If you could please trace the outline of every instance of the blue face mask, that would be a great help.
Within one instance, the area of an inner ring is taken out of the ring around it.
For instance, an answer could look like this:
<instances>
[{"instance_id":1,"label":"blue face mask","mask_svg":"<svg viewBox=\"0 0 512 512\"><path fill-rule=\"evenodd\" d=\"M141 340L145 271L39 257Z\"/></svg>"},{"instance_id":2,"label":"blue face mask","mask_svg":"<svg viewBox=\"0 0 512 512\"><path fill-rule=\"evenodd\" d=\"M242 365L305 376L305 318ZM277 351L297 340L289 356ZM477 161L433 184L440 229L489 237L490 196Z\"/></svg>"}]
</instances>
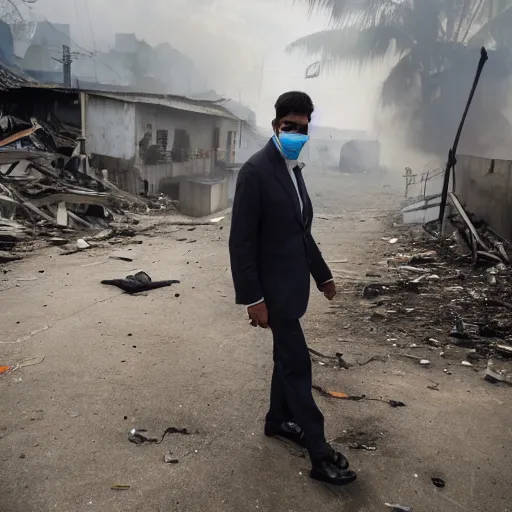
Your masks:
<instances>
[{"instance_id":1,"label":"blue face mask","mask_svg":"<svg viewBox=\"0 0 512 512\"><path fill-rule=\"evenodd\" d=\"M305 144L309 141L310 137L307 135L296 133L287 133L283 132L278 135L274 135L273 140L277 148L286 159L291 160L298 160L300 154Z\"/></svg>"}]
</instances>

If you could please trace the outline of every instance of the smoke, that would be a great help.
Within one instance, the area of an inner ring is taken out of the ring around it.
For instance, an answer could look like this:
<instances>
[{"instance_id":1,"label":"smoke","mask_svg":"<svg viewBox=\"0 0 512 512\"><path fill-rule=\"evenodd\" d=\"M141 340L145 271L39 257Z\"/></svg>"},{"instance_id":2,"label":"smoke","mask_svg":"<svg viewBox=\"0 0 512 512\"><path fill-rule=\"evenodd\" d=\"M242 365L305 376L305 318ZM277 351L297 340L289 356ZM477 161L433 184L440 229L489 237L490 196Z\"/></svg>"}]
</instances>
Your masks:
<instances>
[{"instance_id":1,"label":"smoke","mask_svg":"<svg viewBox=\"0 0 512 512\"><path fill-rule=\"evenodd\" d=\"M137 37L154 46L166 43L191 58L197 69L206 79L208 86L220 94L241 101L256 112L258 124L265 127L270 125L276 98L285 90L302 89L311 95L317 107L316 123L346 129L373 131L373 120L379 86L386 73L385 67L377 67L360 73L356 70L339 70L313 80L306 80L303 73L312 60L285 54L287 44L302 36L325 28L329 21L326 14L319 13L309 16L308 10L302 3L291 0L146 0L124 0L120 2L106 2L102 0L38 0L31 10L29 15L32 20L48 20L54 23L70 23L72 39L85 49L106 51L113 46L115 33L136 33Z\"/></svg>"}]
</instances>

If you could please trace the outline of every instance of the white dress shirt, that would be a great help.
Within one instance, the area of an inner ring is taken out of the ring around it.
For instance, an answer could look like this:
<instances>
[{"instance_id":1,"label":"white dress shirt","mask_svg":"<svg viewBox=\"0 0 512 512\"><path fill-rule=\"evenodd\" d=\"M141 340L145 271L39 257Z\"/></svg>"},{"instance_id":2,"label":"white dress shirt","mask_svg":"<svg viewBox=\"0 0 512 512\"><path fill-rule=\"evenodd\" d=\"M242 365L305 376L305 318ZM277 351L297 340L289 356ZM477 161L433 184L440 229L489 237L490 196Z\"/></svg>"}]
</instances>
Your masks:
<instances>
[{"instance_id":1,"label":"white dress shirt","mask_svg":"<svg viewBox=\"0 0 512 512\"><path fill-rule=\"evenodd\" d=\"M301 197L296 177L294 170L294 168L298 166L302 169L304 166L304 164L295 160L291 160L285 159L285 160L290 177L294 185L299 201L301 213L302 213L304 207L302 197ZM254 303L247 305L247 307L251 307L264 302L264 298L261 299ZM328 283L334 281L334 279L330 279L322 284L323 285Z\"/></svg>"}]
</instances>

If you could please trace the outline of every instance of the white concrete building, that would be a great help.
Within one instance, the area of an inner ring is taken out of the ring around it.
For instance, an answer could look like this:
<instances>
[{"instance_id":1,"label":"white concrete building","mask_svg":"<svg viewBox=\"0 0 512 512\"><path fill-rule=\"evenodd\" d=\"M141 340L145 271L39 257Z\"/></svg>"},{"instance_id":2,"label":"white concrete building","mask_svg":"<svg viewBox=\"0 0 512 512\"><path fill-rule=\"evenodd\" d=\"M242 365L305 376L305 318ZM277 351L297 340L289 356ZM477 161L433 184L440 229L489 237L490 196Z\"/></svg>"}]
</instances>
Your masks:
<instances>
[{"instance_id":1,"label":"white concrete building","mask_svg":"<svg viewBox=\"0 0 512 512\"><path fill-rule=\"evenodd\" d=\"M240 121L219 103L193 100L174 96L119 92L82 92L83 128L87 142L87 152L92 155L94 167L107 169L112 180L122 188L135 193L143 190L142 180L148 180L149 193L168 192L169 184L179 184L179 178L186 176L213 178L217 172L235 161L235 153L240 130Z\"/></svg>"}]
</instances>

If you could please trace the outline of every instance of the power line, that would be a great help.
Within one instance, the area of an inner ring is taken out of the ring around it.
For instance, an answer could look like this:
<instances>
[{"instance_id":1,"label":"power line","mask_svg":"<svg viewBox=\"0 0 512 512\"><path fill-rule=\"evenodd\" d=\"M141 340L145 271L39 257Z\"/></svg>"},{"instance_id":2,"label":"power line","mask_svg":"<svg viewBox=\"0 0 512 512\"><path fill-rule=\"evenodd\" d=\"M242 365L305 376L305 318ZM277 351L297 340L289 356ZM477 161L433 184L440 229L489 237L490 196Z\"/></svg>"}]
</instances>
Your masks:
<instances>
[{"instance_id":1,"label":"power line","mask_svg":"<svg viewBox=\"0 0 512 512\"><path fill-rule=\"evenodd\" d=\"M86 52L86 56L94 58L104 66L115 74L118 78L122 80L123 78L116 70L106 63L99 58L96 53L91 51L84 48L75 41L67 34L54 25L46 19L45 22L49 24L53 28L57 31L66 36L69 40L69 41L73 43L74 47L83 52Z\"/></svg>"},{"instance_id":2,"label":"power line","mask_svg":"<svg viewBox=\"0 0 512 512\"><path fill-rule=\"evenodd\" d=\"M97 51L96 41L94 29L91 19L89 6L88 4L88 0L84 0L85 2L86 11L93 42L94 53L98 52ZM98 80L97 78L97 74L96 61L94 61L94 70L96 82Z\"/></svg>"}]
</instances>

